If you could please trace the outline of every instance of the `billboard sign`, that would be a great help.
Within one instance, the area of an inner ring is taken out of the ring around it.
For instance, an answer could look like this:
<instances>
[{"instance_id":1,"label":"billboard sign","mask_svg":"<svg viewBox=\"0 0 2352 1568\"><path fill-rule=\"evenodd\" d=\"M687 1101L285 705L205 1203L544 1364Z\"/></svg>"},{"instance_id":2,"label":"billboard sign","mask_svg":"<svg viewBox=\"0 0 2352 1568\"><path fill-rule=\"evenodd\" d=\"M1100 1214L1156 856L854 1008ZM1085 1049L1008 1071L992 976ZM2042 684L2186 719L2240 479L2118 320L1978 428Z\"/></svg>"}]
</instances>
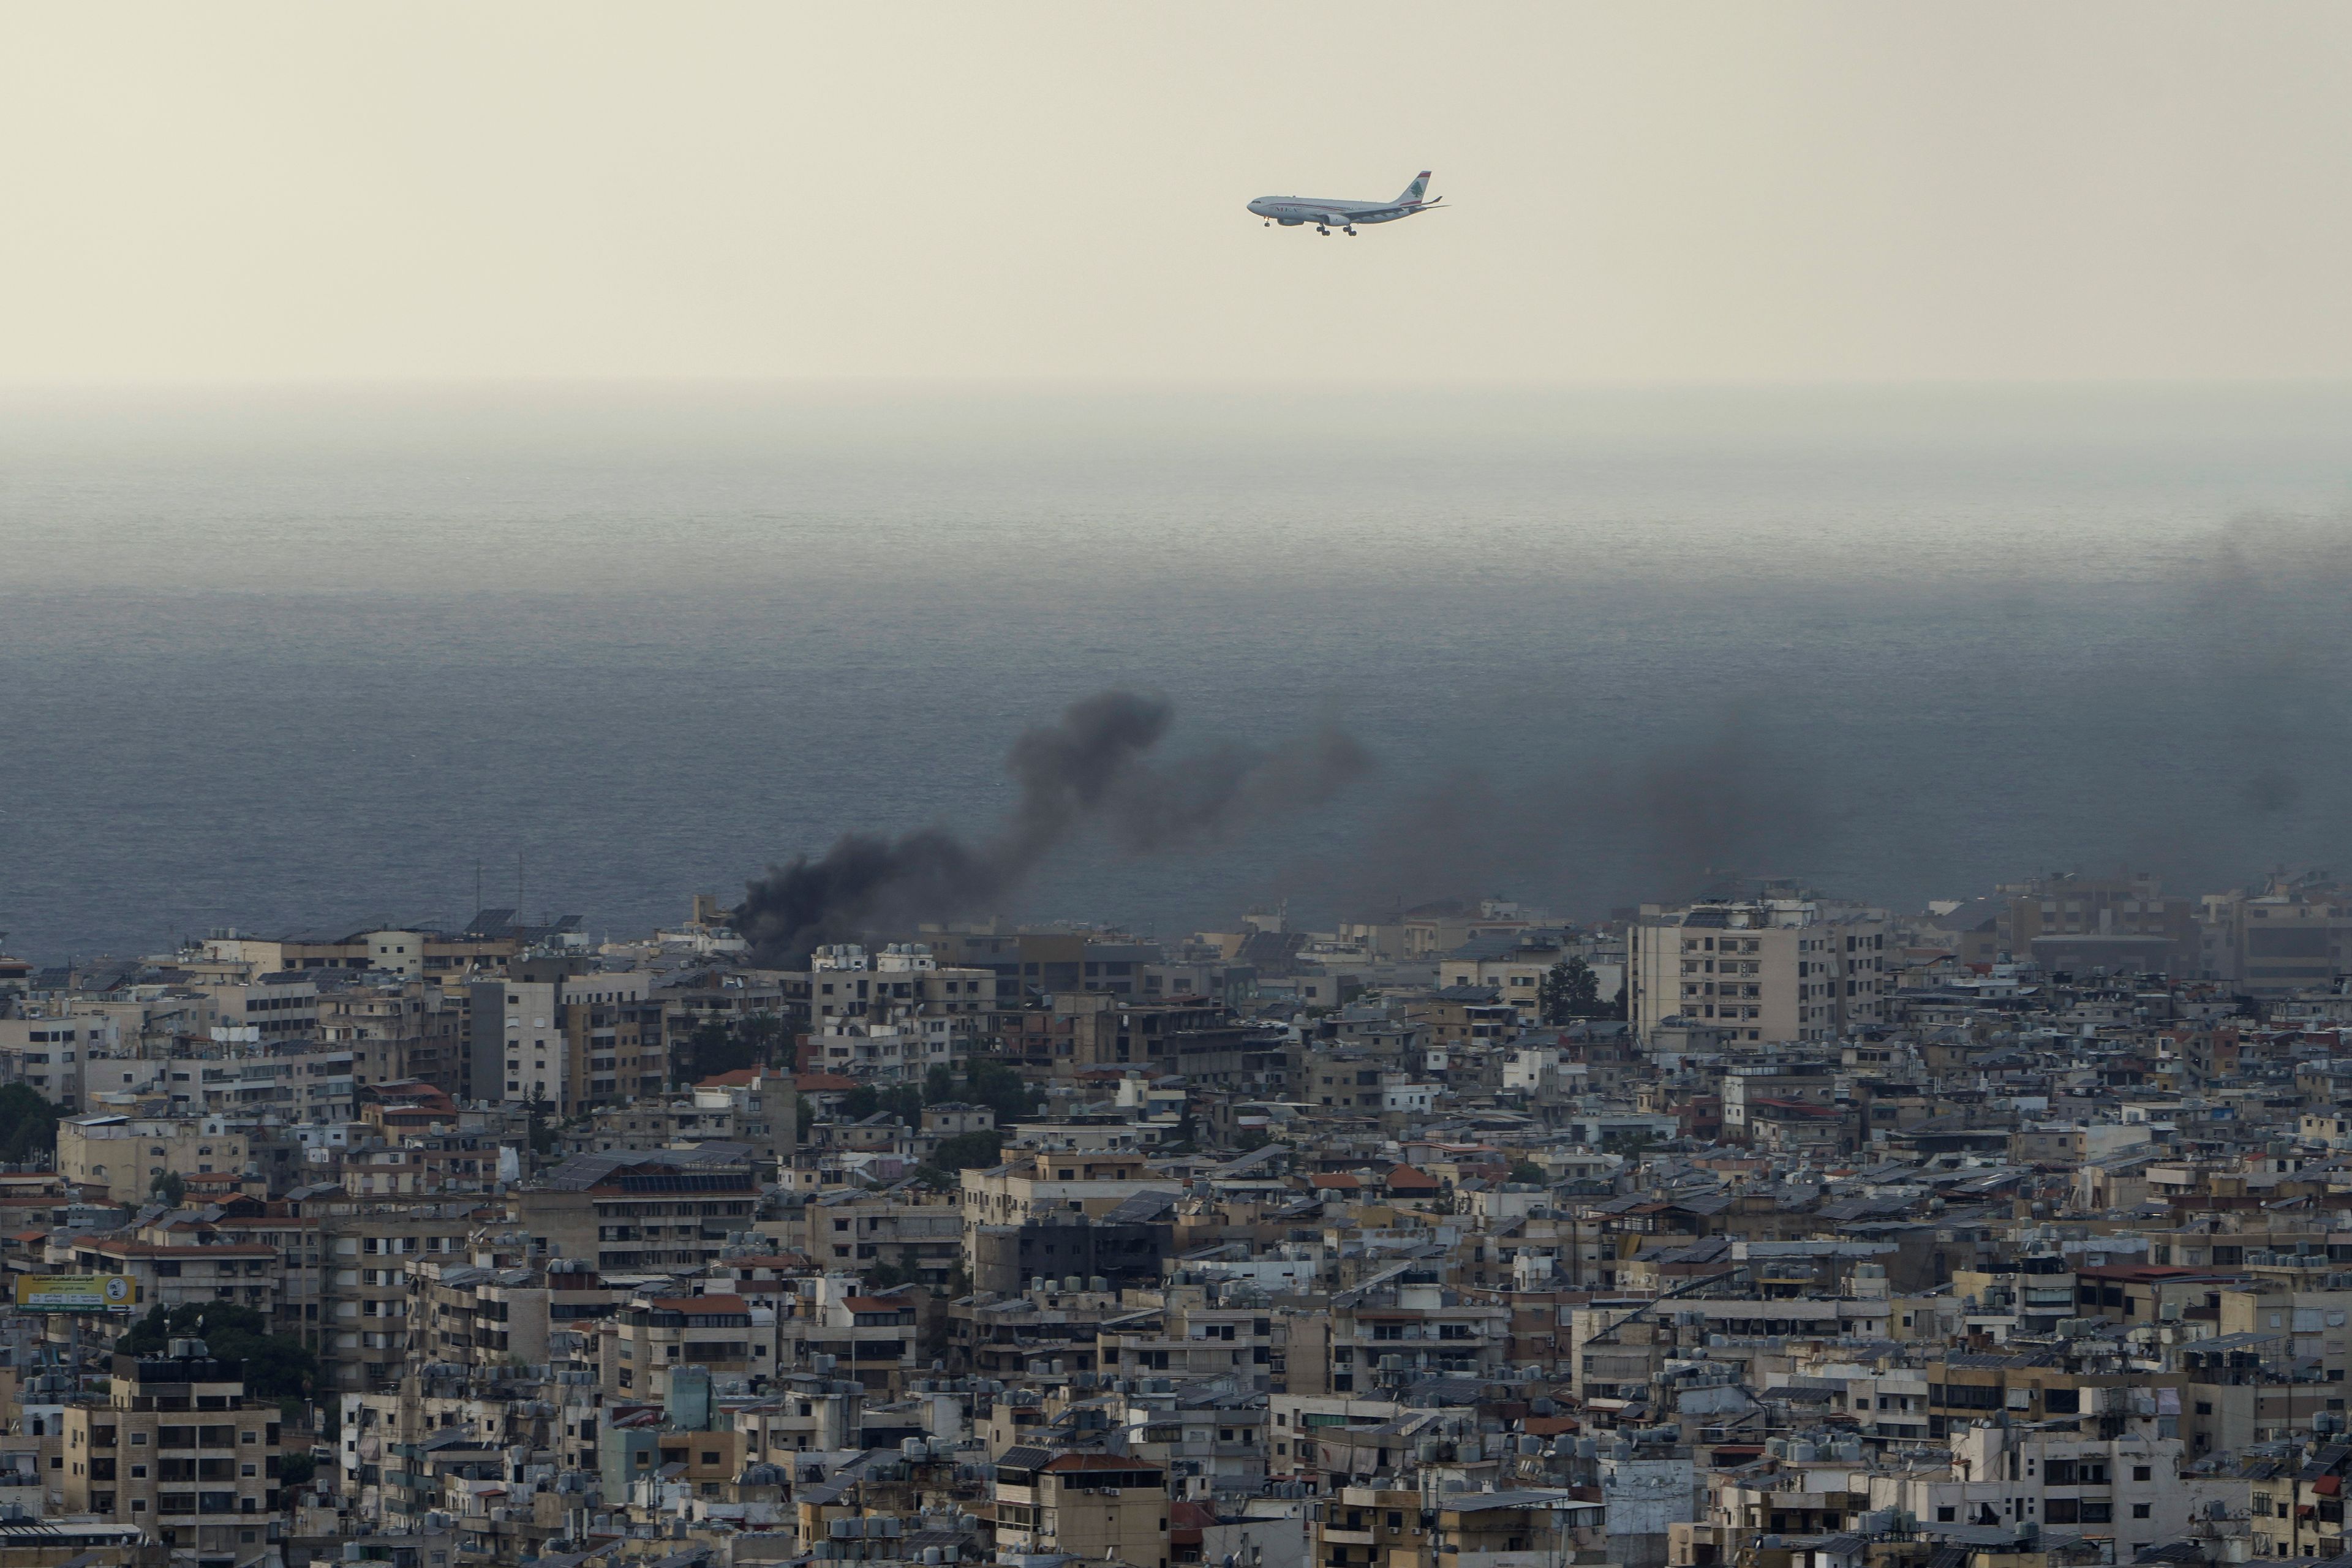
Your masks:
<instances>
[{"instance_id":1,"label":"billboard sign","mask_svg":"<svg viewBox=\"0 0 2352 1568\"><path fill-rule=\"evenodd\" d=\"M132 1280L123 1275L60 1276L18 1276L15 1283L15 1303L19 1310L32 1311L99 1311L129 1309L133 1303L136 1292Z\"/></svg>"}]
</instances>

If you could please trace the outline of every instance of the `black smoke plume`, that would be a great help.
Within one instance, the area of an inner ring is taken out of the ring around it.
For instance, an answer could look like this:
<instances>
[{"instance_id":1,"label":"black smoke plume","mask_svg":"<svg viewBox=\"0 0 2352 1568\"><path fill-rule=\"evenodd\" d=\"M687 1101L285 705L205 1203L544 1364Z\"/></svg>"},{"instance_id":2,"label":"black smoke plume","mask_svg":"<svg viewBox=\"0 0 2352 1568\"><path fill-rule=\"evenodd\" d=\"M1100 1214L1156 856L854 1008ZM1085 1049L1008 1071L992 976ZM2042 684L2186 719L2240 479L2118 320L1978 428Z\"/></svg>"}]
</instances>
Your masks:
<instances>
[{"instance_id":1,"label":"black smoke plume","mask_svg":"<svg viewBox=\"0 0 2352 1568\"><path fill-rule=\"evenodd\" d=\"M1307 859L1286 868L1267 894L1327 899L1347 918L1370 918L1444 898L1500 892L1594 916L1623 902L1748 891L1762 878L1801 872L1823 835L1817 802L1825 782L1807 762L1734 709L1643 748L1515 779L1475 768L1458 769L1389 804L1335 862Z\"/></svg>"},{"instance_id":2,"label":"black smoke plume","mask_svg":"<svg viewBox=\"0 0 2352 1568\"><path fill-rule=\"evenodd\" d=\"M1220 837L1270 816L1328 801L1370 763L1354 741L1329 725L1300 740L1266 751L1232 745L1158 765L1148 760L1172 721L1173 709L1164 698L1113 689L1073 702L1056 723L1032 728L1013 742L1006 767L1019 786L1019 801L997 833L975 845L936 827L890 839L862 832L845 835L822 858L803 857L751 883L733 920L760 963L797 966L816 945L994 910L1051 852L1084 825L1097 824L1129 854L1163 853Z\"/></svg>"}]
</instances>

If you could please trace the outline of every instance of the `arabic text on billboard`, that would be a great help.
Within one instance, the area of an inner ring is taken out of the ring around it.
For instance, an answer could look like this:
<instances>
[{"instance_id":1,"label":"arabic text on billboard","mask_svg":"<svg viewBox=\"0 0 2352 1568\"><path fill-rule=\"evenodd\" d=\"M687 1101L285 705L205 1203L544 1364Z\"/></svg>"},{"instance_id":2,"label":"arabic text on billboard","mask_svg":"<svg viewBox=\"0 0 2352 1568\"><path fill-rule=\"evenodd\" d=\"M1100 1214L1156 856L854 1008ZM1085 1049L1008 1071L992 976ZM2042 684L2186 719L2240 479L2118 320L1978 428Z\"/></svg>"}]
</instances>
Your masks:
<instances>
[{"instance_id":1,"label":"arabic text on billboard","mask_svg":"<svg viewBox=\"0 0 2352 1568\"><path fill-rule=\"evenodd\" d=\"M37 1311L100 1311L131 1306L134 1295L132 1282L122 1275L65 1276L19 1276L16 1279L16 1305L21 1310Z\"/></svg>"}]
</instances>

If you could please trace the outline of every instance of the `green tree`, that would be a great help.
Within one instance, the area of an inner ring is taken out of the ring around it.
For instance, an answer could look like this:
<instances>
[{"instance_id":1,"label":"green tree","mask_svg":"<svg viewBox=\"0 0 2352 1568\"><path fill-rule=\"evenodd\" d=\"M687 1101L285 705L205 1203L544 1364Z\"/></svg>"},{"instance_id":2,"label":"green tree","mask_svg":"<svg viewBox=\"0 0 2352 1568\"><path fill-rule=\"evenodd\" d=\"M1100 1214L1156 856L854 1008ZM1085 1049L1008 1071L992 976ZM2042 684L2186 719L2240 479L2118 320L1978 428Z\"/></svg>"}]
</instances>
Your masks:
<instances>
[{"instance_id":1,"label":"green tree","mask_svg":"<svg viewBox=\"0 0 2352 1568\"><path fill-rule=\"evenodd\" d=\"M878 1097L880 1107L893 1114L903 1123L910 1127L920 1127L924 1099L922 1089L911 1083L887 1089Z\"/></svg>"},{"instance_id":2,"label":"green tree","mask_svg":"<svg viewBox=\"0 0 2352 1568\"><path fill-rule=\"evenodd\" d=\"M1187 1109L1181 1112L1173 1138L1160 1144L1159 1152L1164 1154L1197 1153L1198 1127L1192 1111Z\"/></svg>"},{"instance_id":3,"label":"green tree","mask_svg":"<svg viewBox=\"0 0 2352 1568\"><path fill-rule=\"evenodd\" d=\"M936 1104L951 1102L957 1098L952 1071L944 1063L931 1066L926 1075L923 1094L926 1104Z\"/></svg>"},{"instance_id":4,"label":"green tree","mask_svg":"<svg viewBox=\"0 0 2352 1568\"><path fill-rule=\"evenodd\" d=\"M1542 1167L1526 1160L1513 1163L1507 1178L1510 1183L1540 1185L1547 1184L1548 1178Z\"/></svg>"},{"instance_id":5,"label":"green tree","mask_svg":"<svg viewBox=\"0 0 2352 1568\"><path fill-rule=\"evenodd\" d=\"M527 1103L528 1142L534 1153L542 1157L551 1156L556 1151L559 1136L550 1114L552 1108L548 1101L535 1093Z\"/></svg>"},{"instance_id":6,"label":"green tree","mask_svg":"<svg viewBox=\"0 0 2352 1568\"><path fill-rule=\"evenodd\" d=\"M844 1095L840 1102L841 1114L846 1121L860 1121L876 1114L880 1110L880 1100L877 1092L872 1086L861 1084Z\"/></svg>"},{"instance_id":7,"label":"green tree","mask_svg":"<svg viewBox=\"0 0 2352 1568\"><path fill-rule=\"evenodd\" d=\"M1044 1091L1029 1086L1015 1069L1002 1063L973 1059L968 1070L968 1100L993 1110L1000 1124L1026 1118L1045 1097Z\"/></svg>"},{"instance_id":8,"label":"green tree","mask_svg":"<svg viewBox=\"0 0 2352 1568\"><path fill-rule=\"evenodd\" d=\"M1570 956L1549 968L1538 989L1538 1005L1544 1025L1557 1026L1576 1019L1601 1016L1605 1010L1598 996L1598 978L1581 956Z\"/></svg>"},{"instance_id":9,"label":"green tree","mask_svg":"<svg viewBox=\"0 0 2352 1568\"><path fill-rule=\"evenodd\" d=\"M151 1184L151 1196L156 1201L176 1209L184 1200L185 1188L184 1180L177 1173L167 1171L156 1176Z\"/></svg>"},{"instance_id":10,"label":"green tree","mask_svg":"<svg viewBox=\"0 0 2352 1568\"><path fill-rule=\"evenodd\" d=\"M122 1335L114 1347L118 1353L138 1356L164 1354L172 1338L200 1337L213 1357L244 1362L247 1392L257 1398L270 1399L305 1395L312 1389L317 1373L316 1356L297 1340L271 1333L267 1317L256 1310L224 1302L189 1302L167 1310L158 1305Z\"/></svg>"},{"instance_id":11,"label":"green tree","mask_svg":"<svg viewBox=\"0 0 2352 1568\"><path fill-rule=\"evenodd\" d=\"M886 1289L908 1282L908 1276L898 1267L887 1262L878 1261L866 1271L864 1277L865 1284L874 1289Z\"/></svg>"},{"instance_id":12,"label":"green tree","mask_svg":"<svg viewBox=\"0 0 2352 1568\"><path fill-rule=\"evenodd\" d=\"M53 1164L58 1110L29 1086L19 1082L0 1087L0 1161L48 1167Z\"/></svg>"},{"instance_id":13,"label":"green tree","mask_svg":"<svg viewBox=\"0 0 2352 1568\"><path fill-rule=\"evenodd\" d=\"M754 1064L764 1066L780 1066L779 1055L788 1040L783 1020L772 1012L759 1011L746 1016L737 1027L736 1037L751 1057Z\"/></svg>"},{"instance_id":14,"label":"green tree","mask_svg":"<svg viewBox=\"0 0 2352 1568\"><path fill-rule=\"evenodd\" d=\"M283 1487L289 1489L299 1487L310 1481L315 1474L315 1457L307 1451L285 1453L279 1458L279 1474Z\"/></svg>"},{"instance_id":15,"label":"green tree","mask_svg":"<svg viewBox=\"0 0 2352 1568\"><path fill-rule=\"evenodd\" d=\"M816 1109L814 1100L810 1096L799 1095L796 1099L795 1115L797 1134L800 1139L804 1141L816 1120Z\"/></svg>"},{"instance_id":16,"label":"green tree","mask_svg":"<svg viewBox=\"0 0 2352 1568\"><path fill-rule=\"evenodd\" d=\"M945 1173L971 1168L991 1169L1002 1162L1003 1133L992 1129L967 1132L941 1140L927 1164Z\"/></svg>"},{"instance_id":17,"label":"green tree","mask_svg":"<svg viewBox=\"0 0 2352 1568\"><path fill-rule=\"evenodd\" d=\"M674 1077L679 1085L690 1085L718 1074L747 1068L758 1064L754 1047L739 1033L717 1019L707 1019L690 1034L681 1058L674 1066Z\"/></svg>"}]
</instances>

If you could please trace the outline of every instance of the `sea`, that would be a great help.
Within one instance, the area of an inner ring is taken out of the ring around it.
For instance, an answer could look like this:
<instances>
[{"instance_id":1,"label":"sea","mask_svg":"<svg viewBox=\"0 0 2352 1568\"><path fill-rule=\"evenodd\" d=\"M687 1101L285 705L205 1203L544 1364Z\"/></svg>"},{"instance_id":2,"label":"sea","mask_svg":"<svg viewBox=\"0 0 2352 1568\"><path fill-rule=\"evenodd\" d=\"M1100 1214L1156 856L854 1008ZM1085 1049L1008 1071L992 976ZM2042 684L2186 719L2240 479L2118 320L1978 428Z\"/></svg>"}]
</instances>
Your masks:
<instances>
[{"instance_id":1,"label":"sea","mask_svg":"<svg viewBox=\"0 0 2352 1568\"><path fill-rule=\"evenodd\" d=\"M580 916L593 935L637 935L849 831L989 833L1014 801L1004 756L1016 736L1092 692L1123 687L1172 702L1169 761L1342 730L1370 765L1328 798L1281 802L1143 855L1082 823L999 909L956 915L1094 922L1166 939L1278 905L1309 926L1443 896L1502 896L1572 919L1777 879L1906 910L2047 870L2149 870L2192 895L2285 870L2351 872L2352 389L2335 387L1371 388L858 384L71 388L0 394L0 948L45 962L152 952L222 927L268 934L461 923L480 905Z\"/></svg>"}]
</instances>

